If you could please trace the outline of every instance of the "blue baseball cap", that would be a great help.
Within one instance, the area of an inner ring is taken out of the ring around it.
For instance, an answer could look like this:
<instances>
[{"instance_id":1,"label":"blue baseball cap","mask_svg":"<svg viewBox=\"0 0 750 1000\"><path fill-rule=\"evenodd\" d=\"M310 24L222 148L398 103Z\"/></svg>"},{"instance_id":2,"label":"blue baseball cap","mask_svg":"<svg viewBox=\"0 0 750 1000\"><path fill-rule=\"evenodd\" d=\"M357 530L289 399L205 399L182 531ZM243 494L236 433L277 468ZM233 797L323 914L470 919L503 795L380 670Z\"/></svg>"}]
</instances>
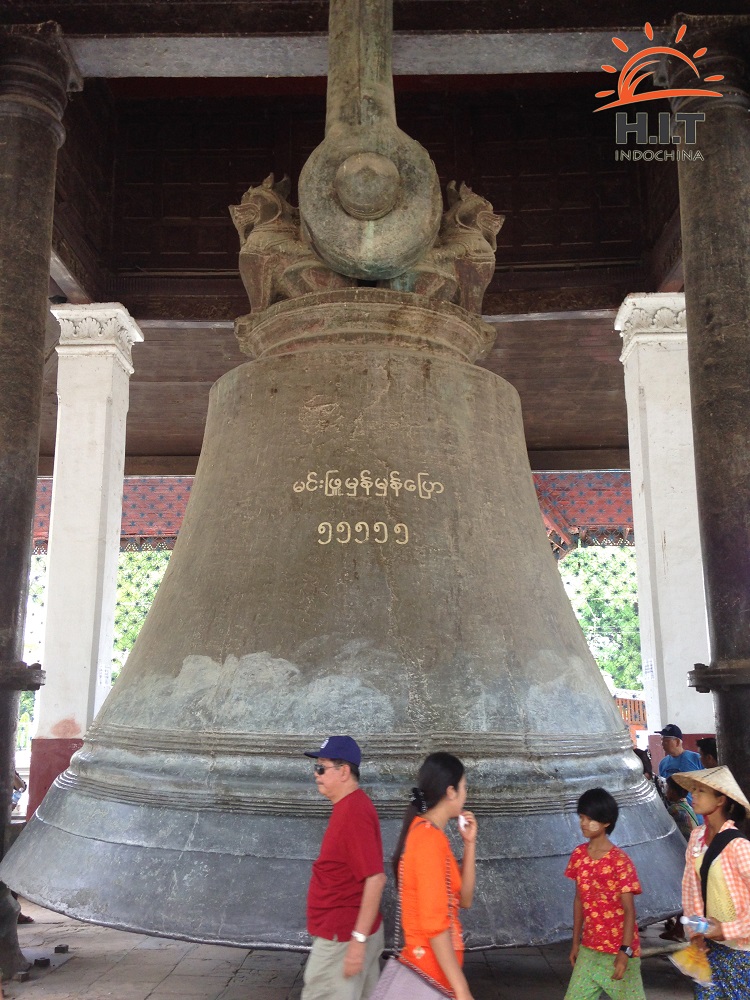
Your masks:
<instances>
[{"instance_id":1,"label":"blue baseball cap","mask_svg":"<svg viewBox=\"0 0 750 1000\"><path fill-rule=\"evenodd\" d=\"M306 756L313 758L323 757L332 760L342 760L359 767L361 762L361 751L359 746L353 738L347 735L328 736L323 742L318 750L304 752Z\"/></svg>"},{"instance_id":2,"label":"blue baseball cap","mask_svg":"<svg viewBox=\"0 0 750 1000\"><path fill-rule=\"evenodd\" d=\"M681 729L676 724L667 724L663 729L656 731L658 735L665 737L672 738L682 739L683 734Z\"/></svg>"}]
</instances>

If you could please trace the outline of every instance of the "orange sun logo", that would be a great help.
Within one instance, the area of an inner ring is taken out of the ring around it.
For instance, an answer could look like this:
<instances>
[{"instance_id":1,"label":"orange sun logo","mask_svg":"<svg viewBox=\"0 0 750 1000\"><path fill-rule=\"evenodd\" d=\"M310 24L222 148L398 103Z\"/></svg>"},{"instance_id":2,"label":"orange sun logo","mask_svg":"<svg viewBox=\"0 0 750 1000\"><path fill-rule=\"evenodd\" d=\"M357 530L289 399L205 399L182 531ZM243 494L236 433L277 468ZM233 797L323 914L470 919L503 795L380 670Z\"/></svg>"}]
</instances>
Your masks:
<instances>
[{"instance_id":1,"label":"orange sun logo","mask_svg":"<svg viewBox=\"0 0 750 1000\"><path fill-rule=\"evenodd\" d=\"M689 66L700 82L701 75L694 61L706 54L707 48L703 47L694 52L692 59L672 46L652 46L640 50L630 57L619 72L617 91L611 90L598 91L595 96L600 99L617 93L617 99L594 110L599 111L614 107L642 101L681 96L694 96L723 97L722 93L701 88L693 89L662 89L636 94L637 86L644 80L654 75L655 69L645 68L658 65L660 59L649 57L668 55L678 58ZM626 54L629 50L628 45L621 39L615 36L612 40L615 47ZM647 22L644 26L644 33L651 42L655 38L651 23ZM676 35L675 45L685 37L687 26L682 24ZM717 82L724 79L724 75L713 75L705 78L704 82ZM618 73L616 67L604 63L601 67L606 73Z\"/></svg>"}]
</instances>

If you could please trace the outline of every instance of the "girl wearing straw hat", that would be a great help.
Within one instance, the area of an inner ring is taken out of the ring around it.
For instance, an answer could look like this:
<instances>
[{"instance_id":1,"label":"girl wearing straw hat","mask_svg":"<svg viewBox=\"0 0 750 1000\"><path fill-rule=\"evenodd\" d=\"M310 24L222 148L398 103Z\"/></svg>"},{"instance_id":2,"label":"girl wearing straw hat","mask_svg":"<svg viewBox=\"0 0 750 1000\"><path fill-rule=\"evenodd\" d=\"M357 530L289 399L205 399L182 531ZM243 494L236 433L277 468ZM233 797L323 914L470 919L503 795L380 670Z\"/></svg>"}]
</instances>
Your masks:
<instances>
[{"instance_id":1,"label":"girl wearing straw hat","mask_svg":"<svg viewBox=\"0 0 750 1000\"><path fill-rule=\"evenodd\" d=\"M735 824L750 816L750 805L727 766L674 774L674 780L692 793L694 811L704 817L704 824L693 830L688 843L682 886L683 911L687 916L704 915L710 924L704 935L690 935L693 943L706 948L711 969L711 984L695 986L696 1000L747 1000L750 995L750 843L737 829Z\"/></svg>"}]
</instances>

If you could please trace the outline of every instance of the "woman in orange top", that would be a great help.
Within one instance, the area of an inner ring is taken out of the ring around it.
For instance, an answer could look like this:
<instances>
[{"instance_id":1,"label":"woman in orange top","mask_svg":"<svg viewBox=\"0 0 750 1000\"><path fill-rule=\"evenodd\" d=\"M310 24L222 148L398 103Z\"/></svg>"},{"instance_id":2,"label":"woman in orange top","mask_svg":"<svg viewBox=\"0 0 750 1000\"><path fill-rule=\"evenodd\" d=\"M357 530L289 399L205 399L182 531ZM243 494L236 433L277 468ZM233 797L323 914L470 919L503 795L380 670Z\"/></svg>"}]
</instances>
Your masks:
<instances>
[{"instance_id":1,"label":"woman in orange top","mask_svg":"<svg viewBox=\"0 0 750 1000\"><path fill-rule=\"evenodd\" d=\"M457 1000L472 1000L472 995L462 969L464 948L458 909L471 906L475 883L475 851L477 824L472 813L464 810L467 788L463 763L450 753L438 752L427 757L418 774L418 787L412 790L411 804L407 809L393 862L399 888L401 919L405 944L398 959ZM458 819L464 850L463 862L459 866L452 852L444 829L450 819Z\"/></svg>"}]
</instances>

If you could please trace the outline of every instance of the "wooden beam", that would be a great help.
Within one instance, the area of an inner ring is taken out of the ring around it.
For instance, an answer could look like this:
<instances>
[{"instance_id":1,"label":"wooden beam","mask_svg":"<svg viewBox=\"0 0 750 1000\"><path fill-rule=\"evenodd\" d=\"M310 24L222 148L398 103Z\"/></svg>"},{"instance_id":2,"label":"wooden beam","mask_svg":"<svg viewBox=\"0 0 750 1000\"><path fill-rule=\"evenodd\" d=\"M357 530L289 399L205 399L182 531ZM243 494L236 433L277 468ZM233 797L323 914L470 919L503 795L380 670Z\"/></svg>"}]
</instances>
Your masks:
<instances>
[{"instance_id":1,"label":"wooden beam","mask_svg":"<svg viewBox=\"0 0 750 1000\"><path fill-rule=\"evenodd\" d=\"M67 41L83 77L113 78L122 77L324 77L327 72L327 37L321 33L248 36L192 35L68 35ZM543 32L531 31L482 32L478 31L395 32L393 48L393 70L395 75L463 75L600 72L602 63L611 60L612 30L595 30ZM643 31L624 30L617 33L629 48L643 47ZM653 44L663 44L666 36L658 32Z\"/></svg>"},{"instance_id":2,"label":"wooden beam","mask_svg":"<svg viewBox=\"0 0 750 1000\"><path fill-rule=\"evenodd\" d=\"M630 468L628 449L611 448L607 449L549 450L533 450L528 453L532 471L551 471L626 470ZM128 455L125 460L125 476L161 475L166 476L191 476L195 474L199 455ZM53 455L44 455L39 458L38 476L53 476Z\"/></svg>"},{"instance_id":3,"label":"wooden beam","mask_svg":"<svg viewBox=\"0 0 750 1000\"><path fill-rule=\"evenodd\" d=\"M684 277L682 257L682 244L680 211L678 207L670 218L649 255L648 262L653 284L659 292L679 292L684 290Z\"/></svg>"},{"instance_id":4,"label":"wooden beam","mask_svg":"<svg viewBox=\"0 0 750 1000\"><path fill-rule=\"evenodd\" d=\"M125 476L150 476L154 475L171 476L193 476L196 471L199 455L148 456L126 455L125 462Z\"/></svg>"},{"instance_id":5,"label":"wooden beam","mask_svg":"<svg viewBox=\"0 0 750 1000\"><path fill-rule=\"evenodd\" d=\"M195 474L199 455L162 455L144 456L130 455L125 458L125 476L191 476ZM53 473L54 455L40 455L38 465L38 477L51 477Z\"/></svg>"},{"instance_id":6,"label":"wooden beam","mask_svg":"<svg viewBox=\"0 0 750 1000\"><path fill-rule=\"evenodd\" d=\"M563 449L554 451L540 450L531 450L528 454L532 471L575 471L628 470L630 465L628 448L595 448L572 450Z\"/></svg>"},{"instance_id":7,"label":"wooden beam","mask_svg":"<svg viewBox=\"0 0 750 1000\"><path fill-rule=\"evenodd\" d=\"M50 276L65 297L68 303L79 304L89 304L92 300L87 291L55 250L53 248L50 259Z\"/></svg>"}]
</instances>

